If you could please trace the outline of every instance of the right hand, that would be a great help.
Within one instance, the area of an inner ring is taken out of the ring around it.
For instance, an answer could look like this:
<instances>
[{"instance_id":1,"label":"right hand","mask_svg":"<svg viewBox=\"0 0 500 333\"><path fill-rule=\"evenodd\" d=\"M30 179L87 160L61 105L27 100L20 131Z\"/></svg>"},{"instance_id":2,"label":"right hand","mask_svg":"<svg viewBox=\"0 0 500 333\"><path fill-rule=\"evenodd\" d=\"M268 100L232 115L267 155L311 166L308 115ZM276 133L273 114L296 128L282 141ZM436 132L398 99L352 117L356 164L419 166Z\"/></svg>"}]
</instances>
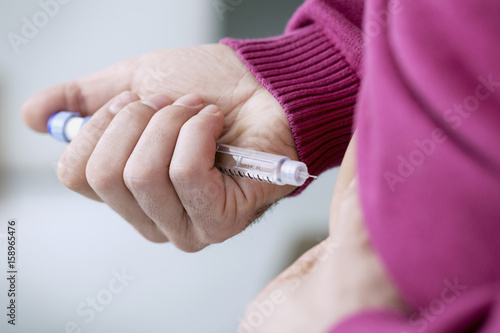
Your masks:
<instances>
[{"instance_id":1,"label":"right hand","mask_svg":"<svg viewBox=\"0 0 500 333\"><path fill-rule=\"evenodd\" d=\"M155 242L171 241L184 251L197 251L210 244L220 242L242 231L272 204L293 191L295 187L271 185L252 180L222 176L214 183L200 183L199 164L193 163L183 166L184 172L171 172L168 164L141 175L143 184L172 184L174 190L161 198L154 198L148 202L137 200L125 183L124 166L112 160L113 148L109 147L107 158L98 162L103 167L97 175L93 173L94 182L89 183L89 162L97 145L103 135L109 132L115 119L107 109L111 99L123 91L129 90L137 97L130 100L141 99L157 94L163 94L174 100L188 93L198 94L209 104L217 104L224 118L218 142L287 156L294 160L298 159L287 118L278 102L253 76L231 48L224 45L207 45L192 48L158 51L125 61L103 71L55 86L39 93L28 100L23 107L23 119L33 130L44 131L50 114L63 110L80 112L82 116L95 115L86 126L85 134L79 134L80 139L85 137L86 143L78 139L70 144L58 164L58 174L62 183L69 188L87 197L105 202L117 211L148 239ZM133 202L111 199L115 190L135 198ZM150 153L174 155L175 145L161 148L166 151ZM107 189L100 186L96 191L95 177L108 185ZM148 113L140 116L151 120L154 114ZM131 118L127 126L133 129L135 120ZM172 135L169 131L166 123L164 135ZM193 148L197 144L208 147L205 143L193 142ZM168 214L158 214L167 210Z\"/></svg>"}]
</instances>

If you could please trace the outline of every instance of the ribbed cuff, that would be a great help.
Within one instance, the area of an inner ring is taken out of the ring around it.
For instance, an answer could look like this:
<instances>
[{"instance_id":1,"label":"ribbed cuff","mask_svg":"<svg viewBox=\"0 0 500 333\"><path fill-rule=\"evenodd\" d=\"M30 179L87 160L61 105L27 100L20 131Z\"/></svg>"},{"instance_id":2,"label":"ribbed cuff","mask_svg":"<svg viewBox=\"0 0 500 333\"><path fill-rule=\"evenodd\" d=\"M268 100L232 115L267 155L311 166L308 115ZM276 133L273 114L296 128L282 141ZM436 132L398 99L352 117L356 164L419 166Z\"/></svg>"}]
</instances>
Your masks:
<instances>
[{"instance_id":1,"label":"ribbed cuff","mask_svg":"<svg viewBox=\"0 0 500 333\"><path fill-rule=\"evenodd\" d=\"M221 43L231 46L260 83L277 99L286 113L300 160L307 164L310 174L317 175L328 169L340 165L352 134L353 113L359 88L359 80L335 44L324 32L322 27L316 23L274 38L250 40L223 39ZM309 185L310 180L293 193L298 194Z\"/></svg>"}]
</instances>

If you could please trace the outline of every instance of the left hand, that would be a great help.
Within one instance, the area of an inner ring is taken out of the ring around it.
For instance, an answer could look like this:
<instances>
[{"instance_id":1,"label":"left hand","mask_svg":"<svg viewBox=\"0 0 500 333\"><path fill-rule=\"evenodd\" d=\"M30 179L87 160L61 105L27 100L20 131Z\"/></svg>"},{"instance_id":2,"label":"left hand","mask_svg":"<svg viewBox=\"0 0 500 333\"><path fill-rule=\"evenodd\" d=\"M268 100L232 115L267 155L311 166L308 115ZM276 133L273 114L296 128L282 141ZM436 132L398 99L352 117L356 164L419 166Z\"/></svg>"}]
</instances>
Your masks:
<instances>
[{"instance_id":1,"label":"left hand","mask_svg":"<svg viewBox=\"0 0 500 333\"><path fill-rule=\"evenodd\" d=\"M364 226L362 212L359 201L354 163L354 138L344 158L336 184L332 201L330 217L330 233L329 237L306 253L270 283L250 305L238 333L293 332L323 333L350 315L369 308L389 308L404 309L404 304L389 279L371 246Z\"/></svg>"},{"instance_id":2,"label":"left hand","mask_svg":"<svg viewBox=\"0 0 500 333\"><path fill-rule=\"evenodd\" d=\"M60 110L73 111L92 117L68 147L58 164L58 177L65 186L86 197L104 202L128 221L147 239L154 242L170 241L182 250L190 252L198 251L211 244L219 243L239 233L266 211L269 206L294 190L294 186L277 186L242 178L223 175L213 166L216 142L287 156L294 160L299 160L286 114L276 98L261 85L230 46L215 44L180 49L162 50L126 60L103 71L52 87L30 98L23 107L23 118L30 127L38 131L45 131L50 115ZM167 104L191 92L202 98L199 106L181 107ZM163 101L159 113L139 101L154 97ZM202 102L216 105L221 109L215 114L199 113Z\"/></svg>"}]
</instances>

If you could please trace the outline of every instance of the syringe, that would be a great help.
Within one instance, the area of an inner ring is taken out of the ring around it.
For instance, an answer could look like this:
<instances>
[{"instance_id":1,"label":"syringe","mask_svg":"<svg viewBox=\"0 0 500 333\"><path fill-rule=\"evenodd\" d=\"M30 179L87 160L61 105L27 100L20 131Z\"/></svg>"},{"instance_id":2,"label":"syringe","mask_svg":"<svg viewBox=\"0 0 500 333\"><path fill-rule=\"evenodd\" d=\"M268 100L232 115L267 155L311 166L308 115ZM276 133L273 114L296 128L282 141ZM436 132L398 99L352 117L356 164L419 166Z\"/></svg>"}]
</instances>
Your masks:
<instances>
[{"instance_id":1,"label":"syringe","mask_svg":"<svg viewBox=\"0 0 500 333\"><path fill-rule=\"evenodd\" d=\"M298 161L294 161L285 156L250 150L217 143L216 152L215 165L222 173L233 176L242 177L279 185L288 185L299 186L303 185L308 178L318 178L315 176L309 175L307 167L304 163ZM71 112L59 112L52 115L49 120L47 126L48 131L51 136L60 141L69 143L78 133L80 129L91 117L82 118L79 113Z\"/></svg>"}]
</instances>

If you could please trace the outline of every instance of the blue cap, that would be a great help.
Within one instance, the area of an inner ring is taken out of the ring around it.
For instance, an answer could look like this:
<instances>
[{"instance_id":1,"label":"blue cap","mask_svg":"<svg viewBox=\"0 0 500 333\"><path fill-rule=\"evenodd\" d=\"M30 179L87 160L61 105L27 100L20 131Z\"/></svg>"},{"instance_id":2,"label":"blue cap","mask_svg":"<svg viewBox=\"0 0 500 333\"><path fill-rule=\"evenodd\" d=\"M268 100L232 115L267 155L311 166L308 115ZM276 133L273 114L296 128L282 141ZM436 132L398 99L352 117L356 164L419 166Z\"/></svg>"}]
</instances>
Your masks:
<instances>
[{"instance_id":1,"label":"blue cap","mask_svg":"<svg viewBox=\"0 0 500 333\"><path fill-rule=\"evenodd\" d=\"M51 136L59 141L68 143L69 141L65 135L64 132L66 124L71 118L80 116L80 114L76 112L70 112L62 111L64 112L59 112L52 115L49 119L47 124L47 128L48 132Z\"/></svg>"},{"instance_id":2,"label":"blue cap","mask_svg":"<svg viewBox=\"0 0 500 333\"><path fill-rule=\"evenodd\" d=\"M91 116L88 116L84 118L83 119L81 126L82 128L84 124L85 126L86 122L88 122L90 120Z\"/></svg>"}]
</instances>

